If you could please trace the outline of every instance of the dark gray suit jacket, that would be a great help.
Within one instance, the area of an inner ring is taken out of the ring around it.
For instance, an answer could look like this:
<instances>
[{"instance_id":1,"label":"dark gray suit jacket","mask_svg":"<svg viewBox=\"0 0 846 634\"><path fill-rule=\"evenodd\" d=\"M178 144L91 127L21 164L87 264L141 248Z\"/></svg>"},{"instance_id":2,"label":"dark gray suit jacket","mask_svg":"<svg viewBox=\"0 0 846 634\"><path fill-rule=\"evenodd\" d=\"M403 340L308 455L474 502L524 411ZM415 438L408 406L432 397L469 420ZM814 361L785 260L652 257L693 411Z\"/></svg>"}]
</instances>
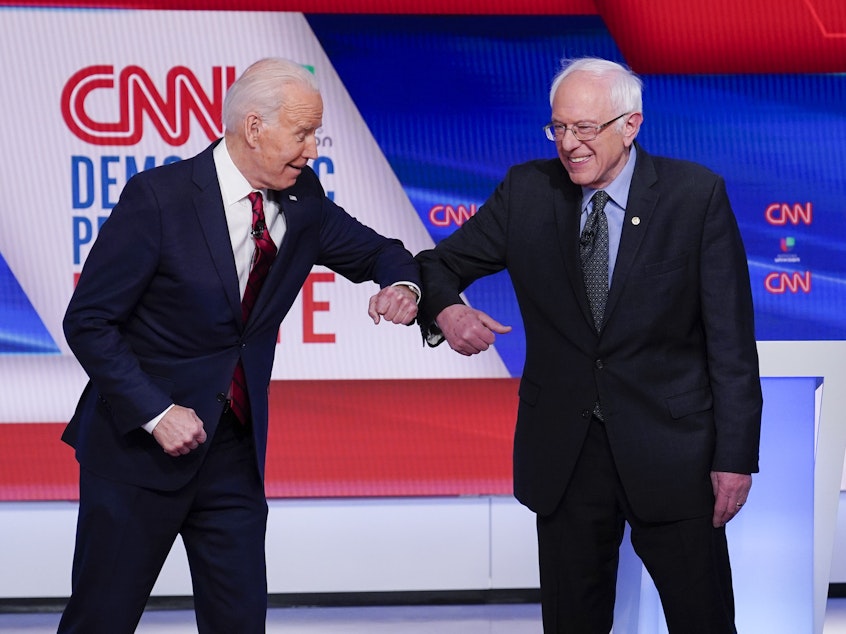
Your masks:
<instances>
[{"instance_id":1,"label":"dark gray suit jacket","mask_svg":"<svg viewBox=\"0 0 846 634\"><path fill-rule=\"evenodd\" d=\"M572 183L559 160L538 160L514 167L476 215L434 249L417 255L425 284L420 321L429 324L445 306L460 302L459 293L477 278L507 268L516 293L526 331L526 358L520 388L514 447L514 488L517 498L540 515L552 512L561 498L579 454L596 399L600 400L616 465L633 509L644 521L664 521L711 514L714 505L709 471L757 472L762 402L749 278L744 246L721 178L697 164L652 156L639 147L602 333L598 335L593 326L579 262L580 188Z\"/></svg>"}]
</instances>

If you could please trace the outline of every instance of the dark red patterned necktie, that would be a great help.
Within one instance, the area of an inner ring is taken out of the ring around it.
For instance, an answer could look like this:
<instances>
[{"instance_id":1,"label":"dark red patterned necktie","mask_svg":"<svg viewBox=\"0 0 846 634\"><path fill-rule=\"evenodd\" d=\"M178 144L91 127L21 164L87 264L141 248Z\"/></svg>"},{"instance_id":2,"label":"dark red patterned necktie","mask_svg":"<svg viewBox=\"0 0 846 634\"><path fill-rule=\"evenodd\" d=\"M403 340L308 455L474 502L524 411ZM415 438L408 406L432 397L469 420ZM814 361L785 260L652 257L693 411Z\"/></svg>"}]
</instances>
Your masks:
<instances>
[{"instance_id":1,"label":"dark red patterned necktie","mask_svg":"<svg viewBox=\"0 0 846 634\"><path fill-rule=\"evenodd\" d=\"M251 234L255 241L256 246L252 264L241 305L242 311L242 317L245 324L256 302L257 298L277 251L276 247L271 238L265 222L262 197L261 192L251 192L248 197L252 205L252 230ZM234 413L241 422L245 424L250 420L250 407L243 365L240 359L234 373L231 388L231 407Z\"/></svg>"}]
</instances>

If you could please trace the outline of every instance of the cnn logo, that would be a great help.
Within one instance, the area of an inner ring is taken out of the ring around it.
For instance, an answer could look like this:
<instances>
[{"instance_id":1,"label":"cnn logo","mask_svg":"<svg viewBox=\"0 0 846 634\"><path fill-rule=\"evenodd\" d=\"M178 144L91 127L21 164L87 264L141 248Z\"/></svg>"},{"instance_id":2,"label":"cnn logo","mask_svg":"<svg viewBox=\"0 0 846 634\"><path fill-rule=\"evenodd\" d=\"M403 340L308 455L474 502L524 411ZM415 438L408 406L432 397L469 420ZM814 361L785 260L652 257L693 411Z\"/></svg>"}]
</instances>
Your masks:
<instances>
[{"instance_id":1,"label":"cnn logo","mask_svg":"<svg viewBox=\"0 0 846 634\"><path fill-rule=\"evenodd\" d=\"M184 66L173 67L167 74L164 96L158 89L146 71L138 66L128 66L118 73L110 65L97 65L84 68L74 74L65 85L61 97L61 110L65 123L73 134L85 142L96 145L127 146L137 144L143 137L145 115L166 143L174 147L186 143L190 134L190 124L193 116L210 141L222 136L222 108L225 94L236 78L235 67L212 67L211 88L207 91L193 72Z\"/></svg>"},{"instance_id":2,"label":"cnn logo","mask_svg":"<svg viewBox=\"0 0 846 634\"><path fill-rule=\"evenodd\" d=\"M764 279L764 284L766 291L772 294L797 293L801 292L806 293L811 293L811 271L803 272L770 272Z\"/></svg>"},{"instance_id":3,"label":"cnn logo","mask_svg":"<svg viewBox=\"0 0 846 634\"><path fill-rule=\"evenodd\" d=\"M792 206L786 203L774 203L768 206L765 211L765 218L769 224L777 226L782 226L789 223L793 225L803 224L808 225L812 224L813 214L812 202L808 202L803 205L799 203L793 204Z\"/></svg>"}]
</instances>

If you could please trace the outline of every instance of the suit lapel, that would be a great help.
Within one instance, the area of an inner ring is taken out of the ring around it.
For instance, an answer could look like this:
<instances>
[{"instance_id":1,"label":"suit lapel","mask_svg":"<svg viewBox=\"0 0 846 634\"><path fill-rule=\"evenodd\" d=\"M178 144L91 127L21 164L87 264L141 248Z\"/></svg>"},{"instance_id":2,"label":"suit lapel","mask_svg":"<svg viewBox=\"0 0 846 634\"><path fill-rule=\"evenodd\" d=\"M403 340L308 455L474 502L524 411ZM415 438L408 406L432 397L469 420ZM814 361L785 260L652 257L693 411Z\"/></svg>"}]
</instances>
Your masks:
<instances>
[{"instance_id":1,"label":"suit lapel","mask_svg":"<svg viewBox=\"0 0 846 634\"><path fill-rule=\"evenodd\" d=\"M575 185L567 178L562 178L561 186L555 189L554 201L560 251L563 259L567 278L571 286L573 294L579 305L587 322L592 326L593 320L586 294L583 275L581 268L579 247L581 202L581 188Z\"/></svg>"},{"instance_id":2,"label":"suit lapel","mask_svg":"<svg viewBox=\"0 0 846 634\"><path fill-rule=\"evenodd\" d=\"M630 188L628 201L623 223L621 238L614 269L614 275L610 288L606 311L606 322L610 319L617 301L621 295L626 283L642 241L649 227L658 199L658 194L653 186L658 181L651 158L640 146L636 146L637 158Z\"/></svg>"},{"instance_id":3,"label":"suit lapel","mask_svg":"<svg viewBox=\"0 0 846 634\"><path fill-rule=\"evenodd\" d=\"M197 190L194 200L194 206L204 238L209 249L210 255L236 322L241 324L241 311L238 278L232 251L232 246L212 153L217 141L195 158L193 179Z\"/></svg>"}]
</instances>

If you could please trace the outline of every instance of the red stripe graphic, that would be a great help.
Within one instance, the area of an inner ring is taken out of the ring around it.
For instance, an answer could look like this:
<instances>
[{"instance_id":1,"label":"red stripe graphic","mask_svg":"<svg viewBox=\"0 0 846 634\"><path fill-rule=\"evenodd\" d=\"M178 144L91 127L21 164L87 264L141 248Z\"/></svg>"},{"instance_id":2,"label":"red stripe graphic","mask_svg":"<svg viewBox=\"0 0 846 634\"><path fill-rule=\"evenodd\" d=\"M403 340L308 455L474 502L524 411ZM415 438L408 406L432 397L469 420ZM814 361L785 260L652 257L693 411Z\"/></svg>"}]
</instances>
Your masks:
<instances>
[{"instance_id":1,"label":"red stripe graphic","mask_svg":"<svg viewBox=\"0 0 846 634\"><path fill-rule=\"evenodd\" d=\"M270 391L271 421L265 486L270 497L343 497L511 494L511 450L517 402L517 379L434 379L412 380L273 381ZM78 470L72 449L59 440L64 423L0 424L0 500L77 500Z\"/></svg>"},{"instance_id":2,"label":"red stripe graphic","mask_svg":"<svg viewBox=\"0 0 846 634\"><path fill-rule=\"evenodd\" d=\"M741 2L734 0L710 0L706 2L689 2L685 0L596 0L595 5L630 66L641 74L824 73L846 72L846 4L841 0L752 0Z\"/></svg>"},{"instance_id":3,"label":"red stripe graphic","mask_svg":"<svg viewBox=\"0 0 846 634\"><path fill-rule=\"evenodd\" d=\"M284 11L312 13L439 14L457 14L572 15L593 15L597 12L593 0L536 0L529 2L522 0L433 0L426 2L407 0L291 0L284 2L273 0L52 0L23 3L19 0L0 0L0 5L16 6L67 7L85 7L160 10L245 11Z\"/></svg>"}]
</instances>

